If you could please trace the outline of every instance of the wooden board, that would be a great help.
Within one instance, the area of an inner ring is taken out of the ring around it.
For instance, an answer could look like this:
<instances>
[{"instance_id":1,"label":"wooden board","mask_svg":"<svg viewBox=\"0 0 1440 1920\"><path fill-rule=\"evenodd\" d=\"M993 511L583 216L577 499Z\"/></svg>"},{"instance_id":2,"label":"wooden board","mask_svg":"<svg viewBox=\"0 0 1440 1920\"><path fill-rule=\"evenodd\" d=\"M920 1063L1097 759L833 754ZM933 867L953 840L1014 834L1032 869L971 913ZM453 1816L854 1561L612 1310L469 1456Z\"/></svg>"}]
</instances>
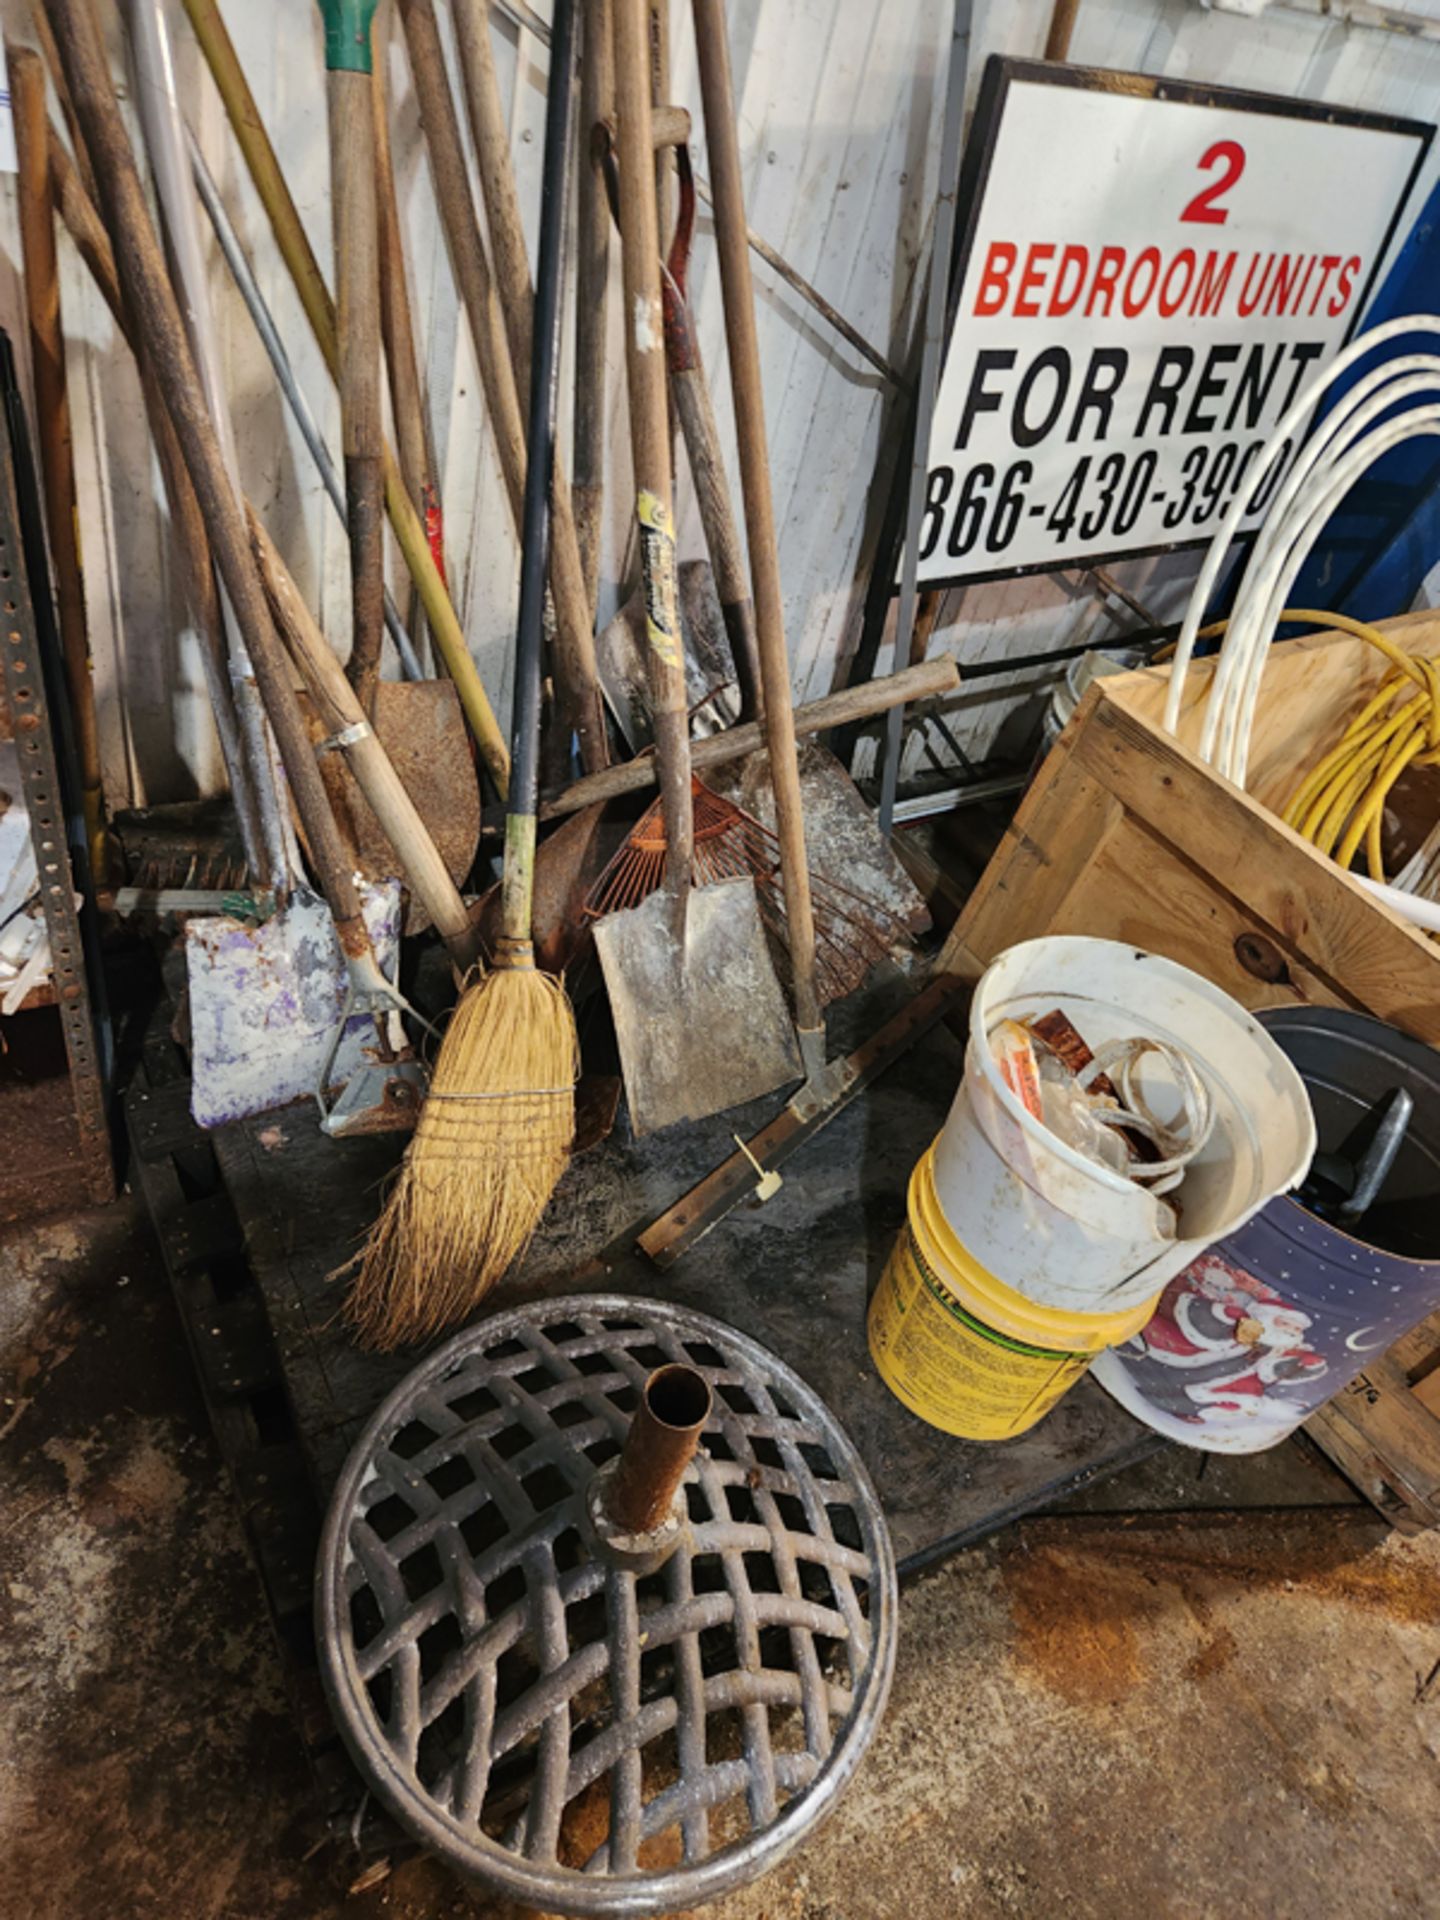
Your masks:
<instances>
[{"instance_id":1,"label":"wooden board","mask_svg":"<svg viewBox=\"0 0 1440 1920\"><path fill-rule=\"evenodd\" d=\"M1008 946L1047 934L1085 934L1131 943L1188 965L1252 1009L1307 1003L1348 1007L1373 1014L1433 1045L1440 1045L1440 947L1381 906L1354 880L1284 825L1258 798L1221 779L1195 755L1201 692L1214 666L1201 662L1192 670L1179 738L1161 730L1168 675L1157 669L1096 682L1045 761L988 868L949 936L939 966L973 980ZM1313 1438L1382 1511L1406 1526L1440 1523L1440 1326L1396 1346L1307 1426ZM1252 756L1257 791L1283 804L1307 764L1331 745L1389 668L1383 654L1363 640L1330 634L1279 644L1267 666ZM1384 624L1409 650L1440 654L1440 619L1427 613Z\"/></svg>"},{"instance_id":2,"label":"wooden board","mask_svg":"<svg viewBox=\"0 0 1440 1920\"><path fill-rule=\"evenodd\" d=\"M1411 1533L1440 1525L1440 1313L1436 1313L1399 1341L1307 1423L1307 1432L1401 1531Z\"/></svg>"}]
</instances>

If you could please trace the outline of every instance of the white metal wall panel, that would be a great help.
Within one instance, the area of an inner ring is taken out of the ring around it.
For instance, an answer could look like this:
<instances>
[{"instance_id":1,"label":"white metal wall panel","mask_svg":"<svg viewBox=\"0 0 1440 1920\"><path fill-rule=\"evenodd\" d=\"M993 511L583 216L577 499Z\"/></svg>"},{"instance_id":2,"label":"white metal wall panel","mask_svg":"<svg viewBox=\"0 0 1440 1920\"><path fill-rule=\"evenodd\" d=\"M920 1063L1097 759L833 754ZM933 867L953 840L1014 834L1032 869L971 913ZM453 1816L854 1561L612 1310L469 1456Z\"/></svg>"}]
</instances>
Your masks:
<instances>
[{"instance_id":1,"label":"white metal wall panel","mask_svg":"<svg viewBox=\"0 0 1440 1920\"><path fill-rule=\"evenodd\" d=\"M928 242L951 21L951 0L917 0L886 10L851 0L735 0L729 9L750 222L894 362L905 362ZM126 352L68 243L62 258L87 575L107 778L112 798L156 801L212 790L221 776L195 654L174 575L140 398ZM887 383L758 259L755 268L788 633L797 694L814 698L844 677L882 503L871 496L876 458L900 411ZM504 721L508 711L518 555L475 365L437 218L399 24L386 0L393 145L445 508L452 589L481 673ZM1431 118L1440 102L1440 47L1271 8L1253 20L1179 0L1081 0L1074 59ZM285 412L262 351L216 251L211 273L245 484L340 652L348 645L348 580L340 528ZM301 0L224 0L224 14L322 264L330 268L328 152L318 10ZM177 0L172 1L183 93L315 412L336 445L339 408ZM1117 631L1076 575L979 587L951 595L931 647L993 660ZM537 222L545 48L497 12L492 29L531 244ZM628 543L630 485L620 345L617 248L611 307L610 465L602 614L616 605ZM970 95L986 53L1038 54L1044 42L1050 0L976 0ZM738 500L711 223L701 210L693 275L701 335ZM981 681L956 699L955 730L969 753L984 753L1049 673ZM707 175L688 8L674 5L673 96L695 113L696 167ZM1121 577L1162 615L1179 605L1191 562L1132 563ZM679 496L681 556L702 550L682 459ZM0 198L0 253L19 259L9 182ZM0 0L9 33L26 39L26 0ZM392 550L391 582L404 606L404 574ZM107 17L117 72L123 72L118 24ZM442 33L449 42L449 0L439 0Z\"/></svg>"}]
</instances>

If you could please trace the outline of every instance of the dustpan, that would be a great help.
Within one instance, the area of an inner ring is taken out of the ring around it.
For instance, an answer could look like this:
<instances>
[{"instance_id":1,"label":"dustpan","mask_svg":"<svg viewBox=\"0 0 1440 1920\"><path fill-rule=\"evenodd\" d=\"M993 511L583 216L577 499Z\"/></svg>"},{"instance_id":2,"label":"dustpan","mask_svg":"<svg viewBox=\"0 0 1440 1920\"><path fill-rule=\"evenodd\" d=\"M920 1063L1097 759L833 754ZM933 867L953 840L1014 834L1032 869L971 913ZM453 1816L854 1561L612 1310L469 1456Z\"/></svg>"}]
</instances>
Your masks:
<instances>
[{"instance_id":1,"label":"dustpan","mask_svg":"<svg viewBox=\"0 0 1440 1920\"><path fill-rule=\"evenodd\" d=\"M345 1015L347 972L331 911L322 898L297 887L281 914L258 923L230 913L191 919L186 928L193 1085L192 1112L198 1125L208 1128L339 1088L377 1062L378 1035L372 1014ZM377 963L389 975L398 953L401 905L399 884L360 887L362 911Z\"/></svg>"}]
</instances>

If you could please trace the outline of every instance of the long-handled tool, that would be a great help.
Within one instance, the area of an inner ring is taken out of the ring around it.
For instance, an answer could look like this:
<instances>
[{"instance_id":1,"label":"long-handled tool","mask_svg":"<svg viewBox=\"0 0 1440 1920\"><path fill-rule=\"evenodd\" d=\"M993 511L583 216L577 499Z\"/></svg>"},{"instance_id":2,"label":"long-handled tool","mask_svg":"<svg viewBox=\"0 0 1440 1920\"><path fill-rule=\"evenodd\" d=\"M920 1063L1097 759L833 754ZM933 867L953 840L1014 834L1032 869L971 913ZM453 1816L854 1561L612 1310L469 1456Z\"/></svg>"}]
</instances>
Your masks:
<instances>
[{"instance_id":1,"label":"long-handled tool","mask_svg":"<svg viewBox=\"0 0 1440 1920\"><path fill-rule=\"evenodd\" d=\"M398 855L398 865L434 923L462 979L476 959L477 944L470 918L445 860L375 728L367 722L358 697L299 594L279 554L252 507L246 512L252 543L278 627L327 726L329 739L342 751L367 802Z\"/></svg>"},{"instance_id":2,"label":"long-handled tool","mask_svg":"<svg viewBox=\"0 0 1440 1920\"><path fill-rule=\"evenodd\" d=\"M346 518L346 499L343 483L296 376L272 313L192 129L186 129L194 186L228 267L268 357L293 418L313 460L326 493L344 525ZM423 670L410 635L387 588L384 601L385 625L406 683L422 681Z\"/></svg>"},{"instance_id":3,"label":"long-handled tool","mask_svg":"<svg viewBox=\"0 0 1440 1920\"><path fill-rule=\"evenodd\" d=\"M551 45L528 426L529 460L524 496L510 787L502 893L503 933L493 968L461 1009L469 1073L458 1087L449 1077L443 1050L419 1128L362 1260L347 1307L366 1341L389 1347L447 1326L469 1312L528 1242L568 1161L574 1132L574 1089L578 1050L573 1012L561 982L536 969L531 938L539 782L541 659L558 381L566 175L573 67L574 0L555 0ZM453 1022L446 1049L458 1046Z\"/></svg>"},{"instance_id":4,"label":"long-handled tool","mask_svg":"<svg viewBox=\"0 0 1440 1920\"><path fill-rule=\"evenodd\" d=\"M664 308L664 358L703 526L739 697L739 721L754 720L760 709L760 665L755 636L755 608L728 482L695 319L689 304L689 254L695 233L695 178L689 162L689 114L677 113L674 146L680 191L677 222L660 278ZM601 150L614 223L620 226L620 185L611 144L601 128ZM621 662L606 660L613 673Z\"/></svg>"},{"instance_id":5,"label":"long-handled tool","mask_svg":"<svg viewBox=\"0 0 1440 1920\"><path fill-rule=\"evenodd\" d=\"M646 42L646 0L614 0L614 37L627 369L639 532L646 599L646 641L666 847L662 887L639 906L598 922L596 938L616 1025L633 1126L638 1134L717 1111L770 1091L798 1073L794 1042L761 924L753 881L744 878L698 888L692 887L693 841L688 724L676 601L670 462L651 107Z\"/></svg>"},{"instance_id":6,"label":"long-handled tool","mask_svg":"<svg viewBox=\"0 0 1440 1920\"><path fill-rule=\"evenodd\" d=\"M424 407L409 290L409 278L391 150L383 58L378 46L372 81L380 260L381 328L401 474L410 499L420 508L435 565L445 575L443 518L433 444Z\"/></svg>"},{"instance_id":7,"label":"long-handled tool","mask_svg":"<svg viewBox=\"0 0 1440 1920\"><path fill-rule=\"evenodd\" d=\"M108 302L117 329L134 353L151 433L161 470L183 593L199 640L200 661L228 776L247 872L260 875L265 867L263 841L235 709L217 584L201 511L143 341L122 301L109 238L93 201L87 195L78 158L84 147L75 134L77 158L72 160L52 126L49 130L49 167L55 205L81 256Z\"/></svg>"},{"instance_id":8,"label":"long-handled tool","mask_svg":"<svg viewBox=\"0 0 1440 1920\"><path fill-rule=\"evenodd\" d=\"M401 773L454 879L460 882L473 864L481 826L480 796L458 693L451 680L422 680L409 635L387 590L385 596L385 622L408 680L401 683L381 679L375 688L371 716L376 732ZM343 486L295 374L244 249L192 134L191 153L196 189L300 431L315 462L327 494L343 522L346 508ZM357 807L344 771L330 755L323 768L338 817L353 827L358 871L371 881L393 876L397 870L387 838L370 832L369 810ZM422 896L412 888L403 929L410 934L422 931L431 921Z\"/></svg>"},{"instance_id":9,"label":"long-handled tool","mask_svg":"<svg viewBox=\"0 0 1440 1920\"><path fill-rule=\"evenodd\" d=\"M215 0L184 0L186 11L209 66L278 245L328 368L338 377L339 355L335 308ZM469 725L497 790L504 797L508 781L508 752L434 556L417 505L412 502L388 445L381 453L386 506L398 544L421 599L433 639L456 686Z\"/></svg>"},{"instance_id":10,"label":"long-handled tool","mask_svg":"<svg viewBox=\"0 0 1440 1920\"><path fill-rule=\"evenodd\" d=\"M691 472L740 694L740 721L755 719L762 709L762 692L754 609L721 450L719 432L700 353L698 334L688 296L688 274L695 215L695 192L688 142L675 147L679 188L677 219L663 281L667 367Z\"/></svg>"},{"instance_id":11,"label":"long-handled tool","mask_svg":"<svg viewBox=\"0 0 1440 1920\"><path fill-rule=\"evenodd\" d=\"M245 1003L232 1002L216 1036L213 1057L221 1096L202 1118L211 1123L272 1103L283 1050L292 1069L303 1046L318 1038L322 1054L316 1070L322 1082L355 1015L376 1023L383 1051L388 1013L403 1004L376 965L370 931L341 847L249 543L146 205L144 192L86 0L53 0L50 13L79 121L107 207L126 307L143 338L206 522L211 545L274 730L314 866L329 904L329 916L309 916L309 902L298 896L277 916L279 953L294 963L293 973L279 996L267 990L255 1003L258 1019L278 1022L262 1034L233 1022ZM262 927L256 936L234 922L215 922L217 977L224 949L255 985L270 975ZM263 1044L258 1079L244 1073L258 1040Z\"/></svg>"},{"instance_id":12,"label":"long-handled tool","mask_svg":"<svg viewBox=\"0 0 1440 1920\"><path fill-rule=\"evenodd\" d=\"M807 1081L817 1083L825 1068L825 1032L815 973L815 938L774 519L737 131L723 0L694 0L693 13L711 177L744 505L755 604L767 734L779 840L796 1025Z\"/></svg>"},{"instance_id":13,"label":"long-handled tool","mask_svg":"<svg viewBox=\"0 0 1440 1920\"><path fill-rule=\"evenodd\" d=\"M239 467L209 302L209 291L185 149L168 19L160 0L128 0L125 11L136 75L136 102L161 212L161 222L181 299L190 357L205 398L213 433L232 495L239 490ZM298 859L292 822L284 800L281 767L243 625L225 601L226 587L222 573L221 596L235 706L264 843L265 869L256 879L282 897L290 890Z\"/></svg>"},{"instance_id":14,"label":"long-handled tool","mask_svg":"<svg viewBox=\"0 0 1440 1920\"><path fill-rule=\"evenodd\" d=\"M442 858L423 818L383 744L383 729L368 725L336 657L320 633L267 533L247 502L250 535L278 627L327 726L327 733L353 770L356 783L398 858L386 871L400 870L440 933L462 978L474 961L478 947L470 916L454 884L452 863ZM76 172L66 173L68 159L58 147L52 154L52 168L65 186L61 204L96 284L122 334L134 352L142 347L124 306L109 240ZM327 469L336 499L344 503L332 470ZM241 881L226 887L232 895Z\"/></svg>"},{"instance_id":15,"label":"long-handled tool","mask_svg":"<svg viewBox=\"0 0 1440 1920\"><path fill-rule=\"evenodd\" d=\"M713 565L713 580L733 673L742 688L741 716L752 717L759 705L759 669L753 606L716 423L686 290L695 211L694 182L685 137L675 143L679 189L677 220L663 277L666 360ZM800 779L807 803L818 805L842 852L842 873L808 875L816 932L816 986L822 1005L844 997L857 988L876 964L908 947L910 919L926 923L922 904L838 764L816 750ZM783 868L777 836L752 811L697 781L693 784L696 879L753 876L762 920L784 959L788 927L779 879ZM658 886L665 841L662 808L649 808L586 897L587 911L600 916L635 904ZM768 768L750 769L761 806L769 797ZM606 176L618 220L619 190L612 153L607 155Z\"/></svg>"},{"instance_id":16,"label":"long-handled tool","mask_svg":"<svg viewBox=\"0 0 1440 1920\"><path fill-rule=\"evenodd\" d=\"M456 112L442 52L433 0L399 0L440 213L479 362L493 438L517 527L522 523L526 465L525 431L515 364L475 210ZM550 579L555 615L555 664L566 716L579 741L582 762L587 771L603 767L610 757L596 667L593 631L565 475L557 465L554 479ZM507 285L507 300L516 316L529 307L528 286ZM482 181L489 204L508 173L508 147L505 170ZM493 142L481 154L495 156ZM515 264L513 247L505 257Z\"/></svg>"},{"instance_id":17,"label":"long-handled tool","mask_svg":"<svg viewBox=\"0 0 1440 1920\"><path fill-rule=\"evenodd\" d=\"M46 525L54 568L56 605L92 873L103 885L108 865L100 748L78 532L79 526L49 168L44 76L38 54L11 46L8 50L18 161L19 214Z\"/></svg>"},{"instance_id":18,"label":"long-handled tool","mask_svg":"<svg viewBox=\"0 0 1440 1920\"><path fill-rule=\"evenodd\" d=\"M335 244L339 378L352 595L352 646L347 672L366 712L372 712L379 674L384 592L382 434L380 384L380 300L371 33L376 0L319 0L325 27L326 81Z\"/></svg>"}]
</instances>

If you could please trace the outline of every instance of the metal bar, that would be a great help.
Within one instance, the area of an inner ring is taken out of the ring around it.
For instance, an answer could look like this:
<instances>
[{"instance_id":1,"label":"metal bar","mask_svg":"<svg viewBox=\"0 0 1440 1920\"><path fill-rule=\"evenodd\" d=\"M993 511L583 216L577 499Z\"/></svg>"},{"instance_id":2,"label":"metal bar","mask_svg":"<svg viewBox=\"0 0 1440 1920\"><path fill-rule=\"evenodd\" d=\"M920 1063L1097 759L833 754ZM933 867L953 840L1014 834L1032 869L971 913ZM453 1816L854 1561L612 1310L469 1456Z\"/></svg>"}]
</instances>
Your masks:
<instances>
[{"instance_id":1,"label":"metal bar","mask_svg":"<svg viewBox=\"0 0 1440 1920\"><path fill-rule=\"evenodd\" d=\"M892 819L897 825L1005 797L1021 792L1026 784L1026 775L1018 774L979 780L927 794L918 794L896 802Z\"/></svg>"},{"instance_id":2,"label":"metal bar","mask_svg":"<svg viewBox=\"0 0 1440 1920\"><path fill-rule=\"evenodd\" d=\"M610 1519L628 1534L651 1533L665 1521L711 1412L712 1395L705 1377L692 1367L672 1362L655 1370L647 1380L621 1452L615 1476L607 1491L606 1505Z\"/></svg>"},{"instance_id":3,"label":"metal bar","mask_svg":"<svg viewBox=\"0 0 1440 1920\"><path fill-rule=\"evenodd\" d=\"M955 0L945 114L919 382L912 446L900 592L895 625L893 669L908 666L917 595L919 533L928 479L929 442L944 350L949 284L955 232L972 10L972 0ZM888 837L891 830L904 729L904 707L893 708L888 715L882 744L879 817L880 832Z\"/></svg>"},{"instance_id":4,"label":"metal bar","mask_svg":"<svg viewBox=\"0 0 1440 1920\"><path fill-rule=\"evenodd\" d=\"M108 1122L105 1049L92 1009L77 887L93 912L82 819L69 819L56 736L62 721L57 635L48 608L38 606L32 584L37 577L46 592L38 516L32 529L38 540L27 547L22 519L21 474L33 498L35 485L9 341L0 334L0 382L3 386L6 435L0 462L0 588L8 608L4 630L3 669L51 959L51 973L64 1036L83 1175L90 1201L102 1205L114 1198L115 1186Z\"/></svg>"},{"instance_id":5,"label":"metal bar","mask_svg":"<svg viewBox=\"0 0 1440 1920\"><path fill-rule=\"evenodd\" d=\"M753 1192L760 1174L778 1167L818 1132L970 993L970 982L946 974L936 979L848 1057L836 1063L843 1075L843 1086L827 1101L803 1108L796 1101L677 1201L639 1235L634 1244L662 1270L667 1269Z\"/></svg>"}]
</instances>

